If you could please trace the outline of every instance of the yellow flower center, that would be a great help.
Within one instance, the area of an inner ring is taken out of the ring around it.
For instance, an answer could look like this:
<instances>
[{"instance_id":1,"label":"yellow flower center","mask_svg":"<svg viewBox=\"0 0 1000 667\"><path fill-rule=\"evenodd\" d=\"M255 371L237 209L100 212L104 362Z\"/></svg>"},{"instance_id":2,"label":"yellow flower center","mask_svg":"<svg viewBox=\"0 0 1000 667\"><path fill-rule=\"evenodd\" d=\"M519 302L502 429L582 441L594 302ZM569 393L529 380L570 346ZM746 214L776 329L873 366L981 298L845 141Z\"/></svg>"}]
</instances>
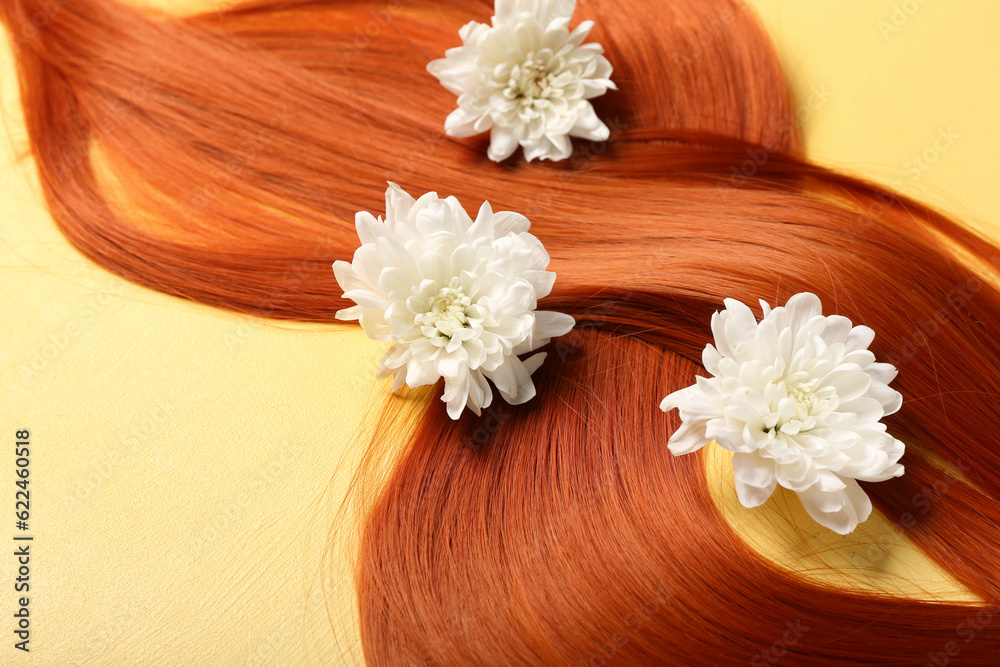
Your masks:
<instances>
[{"instance_id":1,"label":"yellow flower center","mask_svg":"<svg viewBox=\"0 0 1000 667\"><path fill-rule=\"evenodd\" d=\"M813 380L807 383L799 382L791 383L786 387L787 395L798 403L799 408L795 417L796 420L802 421L811 415L817 406L818 400L815 391L817 380Z\"/></svg>"},{"instance_id":2,"label":"yellow flower center","mask_svg":"<svg viewBox=\"0 0 1000 667\"><path fill-rule=\"evenodd\" d=\"M472 304L471 298L465 294L459 284L457 277L452 277L448 286L442 287L438 292L429 302L429 309L426 313L417 315L414 322L420 327L435 327L440 335L451 338L455 330L462 328L471 328L467 311Z\"/></svg>"}]
</instances>

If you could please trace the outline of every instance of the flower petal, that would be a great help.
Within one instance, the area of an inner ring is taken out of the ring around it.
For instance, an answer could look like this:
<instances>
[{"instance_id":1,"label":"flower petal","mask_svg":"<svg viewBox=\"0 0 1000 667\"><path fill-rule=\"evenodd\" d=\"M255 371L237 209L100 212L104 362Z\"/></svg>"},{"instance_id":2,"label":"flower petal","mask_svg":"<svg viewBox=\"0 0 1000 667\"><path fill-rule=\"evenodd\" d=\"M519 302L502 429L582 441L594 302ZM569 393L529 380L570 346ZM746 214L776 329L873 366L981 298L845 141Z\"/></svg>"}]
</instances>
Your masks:
<instances>
[{"instance_id":1,"label":"flower petal","mask_svg":"<svg viewBox=\"0 0 1000 667\"><path fill-rule=\"evenodd\" d=\"M518 147L518 140L511 130L497 126L494 126L491 131L491 142L488 151L488 157L495 162L500 162L511 156Z\"/></svg>"},{"instance_id":2,"label":"flower petal","mask_svg":"<svg viewBox=\"0 0 1000 667\"><path fill-rule=\"evenodd\" d=\"M613 69L600 44L584 43L594 25L592 21L583 21L570 33L569 27L576 0L497 0L490 26L470 21L458 32L464 46L447 49L445 57L428 63L427 69L447 89L458 96L457 109L446 118L445 129L450 136L467 137L491 130L489 159L499 162L508 158L521 146L527 161L538 159L563 160L572 154L571 135L603 142L610 135L609 130L596 116L589 100L617 87L610 79Z\"/></svg>"},{"instance_id":3,"label":"flower petal","mask_svg":"<svg viewBox=\"0 0 1000 667\"><path fill-rule=\"evenodd\" d=\"M527 217L520 214L508 211L502 211L494 213L494 220L495 234L497 238L511 234L518 234L526 232L530 229L530 223Z\"/></svg>"},{"instance_id":4,"label":"flower petal","mask_svg":"<svg viewBox=\"0 0 1000 667\"><path fill-rule=\"evenodd\" d=\"M703 426L700 427L699 424L685 421L681 425L674 433L671 437L668 443L668 448L672 455L678 456L696 451L712 441L706 437Z\"/></svg>"},{"instance_id":5,"label":"flower petal","mask_svg":"<svg viewBox=\"0 0 1000 667\"><path fill-rule=\"evenodd\" d=\"M483 117L483 113L477 113L460 107L449 114L445 122L445 130L448 135L458 138L463 138L478 135L483 131L480 127L480 122Z\"/></svg>"},{"instance_id":6,"label":"flower petal","mask_svg":"<svg viewBox=\"0 0 1000 667\"><path fill-rule=\"evenodd\" d=\"M854 479L844 479L845 487L842 491L825 492L816 487L797 493L803 506L811 517L820 524L841 535L846 535L854 531L858 524L867 520L871 514L872 506L869 498Z\"/></svg>"},{"instance_id":7,"label":"flower petal","mask_svg":"<svg viewBox=\"0 0 1000 667\"><path fill-rule=\"evenodd\" d=\"M761 300L762 318L759 322L747 305L733 299L725 299L725 309L713 315L711 325L715 340L702 351L703 364L712 377L697 377L694 385L673 392L660 403L663 410L679 409L683 424L672 436L667 446L676 454L692 452L709 440L733 452L734 476L740 502L749 507L765 502L777 483L799 494L809 515L826 527L845 535L871 514L871 503L856 481L883 481L903 474L904 444L889 435L880 420L900 407L901 395L887 386L897 372L891 365L876 363L867 346L874 338L873 331L838 315L823 316L821 302L810 292L793 295L783 307L771 308Z\"/></svg>"},{"instance_id":8,"label":"flower petal","mask_svg":"<svg viewBox=\"0 0 1000 667\"><path fill-rule=\"evenodd\" d=\"M339 319L357 319L369 337L394 344L380 361L375 377L383 379L393 376L393 390L433 384L443 377L446 386L442 397L452 418L457 418L466 407L477 414L491 403L493 394L486 378L492 379L503 397L512 404L529 400L536 392L530 377L546 357L543 353L521 361L516 355L546 344L553 337L566 333L575 324L572 316L546 311L536 314L537 299L551 289L555 274L545 270L549 260L542 244L527 231L528 219L511 211L494 214L488 201L482 204L474 222L455 197L439 198L436 193L427 193L416 200L391 182L386 192L386 220L362 212L356 216L361 244L351 262L337 261L332 267L345 296L357 305L337 311Z\"/></svg>"},{"instance_id":9,"label":"flower petal","mask_svg":"<svg viewBox=\"0 0 1000 667\"><path fill-rule=\"evenodd\" d=\"M535 326L533 334L536 338L541 338L550 339L564 335L573 329L575 325L575 320L572 316L562 313L550 311L537 311L535 314Z\"/></svg>"},{"instance_id":10,"label":"flower petal","mask_svg":"<svg viewBox=\"0 0 1000 667\"><path fill-rule=\"evenodd\" d=\"M598 117L592 105L588 102L583 108L578 115L575 123L569 132L571 136L593 141L606 141L610 136L610 129Z\"/></svg>"}]
</instances>

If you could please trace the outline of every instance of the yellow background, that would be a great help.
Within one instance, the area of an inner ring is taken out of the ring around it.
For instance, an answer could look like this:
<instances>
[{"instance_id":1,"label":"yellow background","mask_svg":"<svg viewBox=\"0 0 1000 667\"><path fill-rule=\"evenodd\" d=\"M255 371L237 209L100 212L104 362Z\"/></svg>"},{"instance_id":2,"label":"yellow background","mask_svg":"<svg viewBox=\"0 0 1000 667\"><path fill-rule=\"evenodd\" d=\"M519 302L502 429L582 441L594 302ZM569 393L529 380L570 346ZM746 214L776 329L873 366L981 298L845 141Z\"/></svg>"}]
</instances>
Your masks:
<instances>
[{"instance_id":1,"label":"yellow background","mask_svg":"<svg viewBox=\"0 0 1000 667\"><path fill-rule=\"evenodd\" d=\"M85 260L61 238L45 208L30 158L17 161L26 143L10 51L0 42L0 211L0 332L0 438L10 446L0 462L0 534L13 533L14 431L31 429L32 638L30 656L12 648L14 558L0 555L0 618L0 663L45 665L312 664L359 661L349 564L343 557L322 561L337 506L367 438L366 405L377 410L386 387L371 380L381 348L352 326L294 325L255 320L170 297L122 281ZM1000 224L1000 199L992 183L1000 138L994 127L1000 107L1000 45L993 34L1000 23L1000 4L990 0L842 0L836 3L754 0L754 4L772 34L797 97L812 159L880 181L940 206L985 229ZM713 455L708 466L719 505L751 543L797 571L833 561L847 584L958 599L963 594L904 544L877 517L845 539L813 528L790 494L780 494L755 513L737 506L725 458ZM177 11L213 7L209 2L160 0L146 3Z\"/></svg>"}]
</instances>

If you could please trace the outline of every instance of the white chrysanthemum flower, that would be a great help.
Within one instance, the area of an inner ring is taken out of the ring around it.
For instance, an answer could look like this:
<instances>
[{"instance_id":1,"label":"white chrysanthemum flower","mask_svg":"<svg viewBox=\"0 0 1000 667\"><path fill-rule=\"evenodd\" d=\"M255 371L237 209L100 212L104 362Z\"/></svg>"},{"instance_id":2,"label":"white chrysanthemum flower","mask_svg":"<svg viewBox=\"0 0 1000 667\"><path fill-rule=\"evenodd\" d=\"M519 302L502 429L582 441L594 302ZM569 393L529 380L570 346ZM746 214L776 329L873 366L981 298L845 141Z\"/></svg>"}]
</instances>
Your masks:
<instances>
[{"instance_id":1,"label":"white chrysanthemum flower","mask_svg":"<svg viewBox=\"0 0 1000 667\"><path fill-rule=\"evenodd\" d=\"M393 183L386 191L386 220L361 211L355 216L361 244L352 262L338 261L332 267L345 296L358 304L337 313L338 320L359 320L368 337L393 344L378 365L378 380L394 375L393 392L406 384L413 388L445 380L443 399L453 420L467 407L477 415L493 401L489 378L507 402L520 405L536 394L530 375L543 363L545 352L522 360L517 356L534 350L572 329L575 323L570 315L536 310L538 299L550 294L556 275L546 270L550 260L541 242L527 231L531 223L522 215L510 212L493 212L488 202L483 203L474 222L453 196L441 200L433 191L415 200Z\"/></svg>"},{"instance_id":2,"label":"white chrysanthemum flower","mask_svg":"<svg viewBox=\"0 0 1000 667\"><path fill-rule=\"evenodd\" d=\"M601 142L609 138L609 129L597 116L590 100L616 88L610 79L612 68L598 43L583 43L594 24L587 20L570 32L568 26L575 7L575 0L497 0L492 25L470 22L459 31L464 45L447 50L445 58L431 62L427 69L450 91L458 95L458 109L450 114L445 125L448 135L467 138L491 130L489 158L498 162L507 158L521 145L527 160L540 159L560 160L568 158L572 151L570 136Z\"/></svg>"},{"instance_id":3,"label":"white chrysanthemum flower","mask_svg":"<svg viewBox=\"0 0 1000 667\"><path fill-rule=\"evenodd\" d=\"M796 492L807 512L820 524L840 534L849 534L872 513L871 501L855 480L876 482L903 475L903 466L897 463L904 452L904 444L887 433L881 418L900 409L902 396L888 385L898 372L891 364L879 363L868 349L875 332L842 316L823 316L821 302L814 294L802 293L791 297L785 306L772 309L762 300L763 318L759 324L748 306L727 298L725 311L715 313L711 322L716 344L706 346L702 361L711 378L698 377L696 384L668 395L659 406L665 411L679 407L682 424L670 439L669 448L675 456L695 451L713 439L732 452L738 498L745 507L758 507L770 497L777 484Z\"/></svg>"}]
</instances>

